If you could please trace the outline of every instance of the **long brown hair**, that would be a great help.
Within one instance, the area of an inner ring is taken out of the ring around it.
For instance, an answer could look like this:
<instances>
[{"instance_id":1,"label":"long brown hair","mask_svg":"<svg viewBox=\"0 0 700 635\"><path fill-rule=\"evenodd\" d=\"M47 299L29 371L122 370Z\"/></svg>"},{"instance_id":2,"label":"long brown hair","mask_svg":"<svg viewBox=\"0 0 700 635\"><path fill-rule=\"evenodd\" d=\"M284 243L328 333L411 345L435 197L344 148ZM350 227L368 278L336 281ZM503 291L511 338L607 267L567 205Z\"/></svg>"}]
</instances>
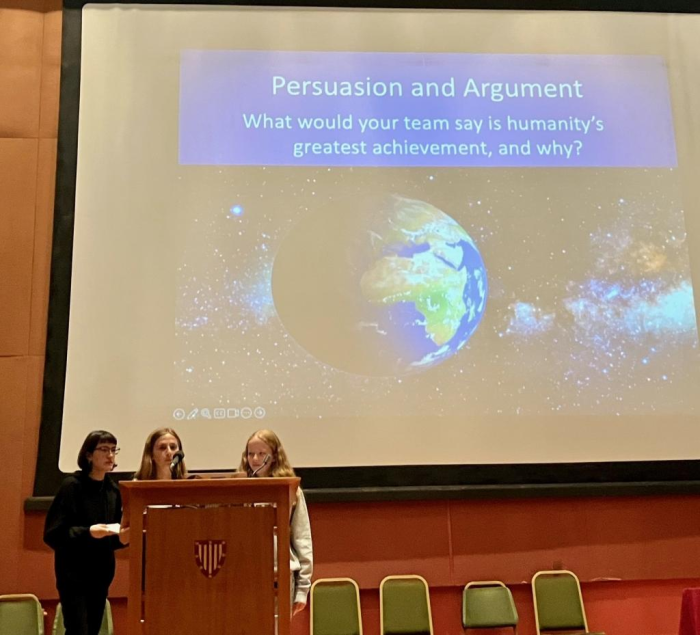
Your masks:
<instances>
[{"instance_id":1,"label":"long brown hair","mask_svg":"<svg viewBox=\"0 0 700 635\"><path fill-rule=\"evenodd\" d=\"M271 450L271 457L272 465L270 472L270 477L294 477L295 473L287 457L286 453L278 436L271 430L264 429L254 432L248 439L242 454L239 471L246 472L250 477L252 474L252 470L248 462L248 445L253 439L257 438L269 446Z\"/></svg>"},{"instance_id":2,"label":"long brown hair","mask_svg":"<svg viewBox=\"0 0 700 635\"><path fill-rule=\"evenodd\" d=\"M153 459L153 454L156 442L163 436L168 434L173 436L177 441L179 446L179 450L184 452L182 442L178 434L172 428L164 427L155 430L149 435L145 443L140 468L134 475L135 480L157 480L157 467ZM184 460L182 460L177 466L173 474L173 479L186 479L188 475Z\"/></svg>"}]
</instances>

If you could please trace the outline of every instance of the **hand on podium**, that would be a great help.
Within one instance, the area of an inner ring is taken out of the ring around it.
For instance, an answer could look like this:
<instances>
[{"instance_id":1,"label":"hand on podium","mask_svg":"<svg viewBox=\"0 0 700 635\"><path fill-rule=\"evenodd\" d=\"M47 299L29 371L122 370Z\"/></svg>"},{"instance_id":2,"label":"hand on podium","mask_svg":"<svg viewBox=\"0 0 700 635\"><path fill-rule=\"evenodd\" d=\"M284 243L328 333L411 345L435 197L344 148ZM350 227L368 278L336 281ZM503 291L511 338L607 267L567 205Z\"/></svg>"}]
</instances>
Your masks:
<instances>
[{"instance_id":1,"label":"hand on podium","mask_svg":"<svg viewBox=\"0 0 700 635\"><path fill-rule=\"evenodd\" d=\"M303 611L307 603L303 602L294 602L292 610L292 615L294 616Z\"/></svg>"},{"instance_id":2,"label":"hand on podium","mask_svg":"<svg viewBox=\"0 0 700 635\"><path fill-rule=\"evenodd\" d=\"M122 527L119 532L119 540L123 545L127 545L129 544L130 534L130 528L128 527Z\"/></svg>"}]
</instances>

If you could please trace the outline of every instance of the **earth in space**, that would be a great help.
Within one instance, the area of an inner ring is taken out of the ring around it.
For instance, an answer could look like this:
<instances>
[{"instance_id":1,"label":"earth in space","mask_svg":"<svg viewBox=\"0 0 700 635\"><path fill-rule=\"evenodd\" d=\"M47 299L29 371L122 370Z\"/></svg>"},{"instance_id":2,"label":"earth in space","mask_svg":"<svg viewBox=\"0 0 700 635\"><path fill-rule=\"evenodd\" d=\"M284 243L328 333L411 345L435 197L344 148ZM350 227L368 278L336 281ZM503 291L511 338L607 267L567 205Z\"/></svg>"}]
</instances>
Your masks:
<instances>
[{"instance_id":1,"label":"earth in space","mask_svg":"<svg viewBox=\"0 0 700 635\"><path fill-rule=\"evenodd\" d=\"M304 216L284 239L275 258L272 276L272 292L276 310L283 324L297 343L319 360L338 369L361 375L380 376L400 375L433 368L460 351L475 332L484 314L488 289L484 262L472 238L453 218L427 202L389 195L365 199L338 202Z\"/></svg>"}]
</instances>

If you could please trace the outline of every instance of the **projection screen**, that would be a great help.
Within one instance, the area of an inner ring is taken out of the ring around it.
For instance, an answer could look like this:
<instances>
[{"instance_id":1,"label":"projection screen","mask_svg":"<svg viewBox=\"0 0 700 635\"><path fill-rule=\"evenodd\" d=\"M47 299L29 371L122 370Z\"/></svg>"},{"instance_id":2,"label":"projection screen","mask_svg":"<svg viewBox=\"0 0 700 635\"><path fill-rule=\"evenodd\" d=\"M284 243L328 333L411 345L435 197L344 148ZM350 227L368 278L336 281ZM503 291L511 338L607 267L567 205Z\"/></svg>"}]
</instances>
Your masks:
<instances>
[{"instance_id":1,"label":"projection screen","mask_svg":"<svg viewBox=\"0 0 700 635\"><path fill-rule=\"evenodd\" d=\"M697 305L700 260L699 165L700 97L700 21L696 15L572 12L295 8L88 3L82 10L79 113L68 337L58 467L69 473L86 432L105 427L120 439L120 470L136 469L147 433L159 426L173 426L183 437L190 469L228 469L237 465L246 437L259 427L277 430L296 467L542 464L700 459L700 376Z\"/></svg>"}]
</instances>

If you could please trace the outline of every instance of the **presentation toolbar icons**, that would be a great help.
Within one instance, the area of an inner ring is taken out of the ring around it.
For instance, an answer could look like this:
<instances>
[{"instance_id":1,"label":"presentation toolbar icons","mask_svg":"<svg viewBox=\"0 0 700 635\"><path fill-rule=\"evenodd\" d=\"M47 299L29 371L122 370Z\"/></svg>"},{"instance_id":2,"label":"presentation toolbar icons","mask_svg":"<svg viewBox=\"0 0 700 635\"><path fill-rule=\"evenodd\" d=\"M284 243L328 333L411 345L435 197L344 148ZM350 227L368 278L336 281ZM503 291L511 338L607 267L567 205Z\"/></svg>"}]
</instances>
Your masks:
<instances>
[{"instance_id":1,"label":"presentation toolbar icons","mask_svg":"<svg viewBox=\"0 0 700 635\"><path fill-rule=\"evenodd\" d=\"M239 408L222 408L224 407L211 408L205 407L201 408L195 407L188 410L181 408L175 408L172 414L172 418L177 421L203 419L211 420L214 419L220 420L227 419L252 419L250 418L262 419L266 417L266 411L264 407L258 406L255 407L246 406Z\"/></svg>"}]
</instances>

